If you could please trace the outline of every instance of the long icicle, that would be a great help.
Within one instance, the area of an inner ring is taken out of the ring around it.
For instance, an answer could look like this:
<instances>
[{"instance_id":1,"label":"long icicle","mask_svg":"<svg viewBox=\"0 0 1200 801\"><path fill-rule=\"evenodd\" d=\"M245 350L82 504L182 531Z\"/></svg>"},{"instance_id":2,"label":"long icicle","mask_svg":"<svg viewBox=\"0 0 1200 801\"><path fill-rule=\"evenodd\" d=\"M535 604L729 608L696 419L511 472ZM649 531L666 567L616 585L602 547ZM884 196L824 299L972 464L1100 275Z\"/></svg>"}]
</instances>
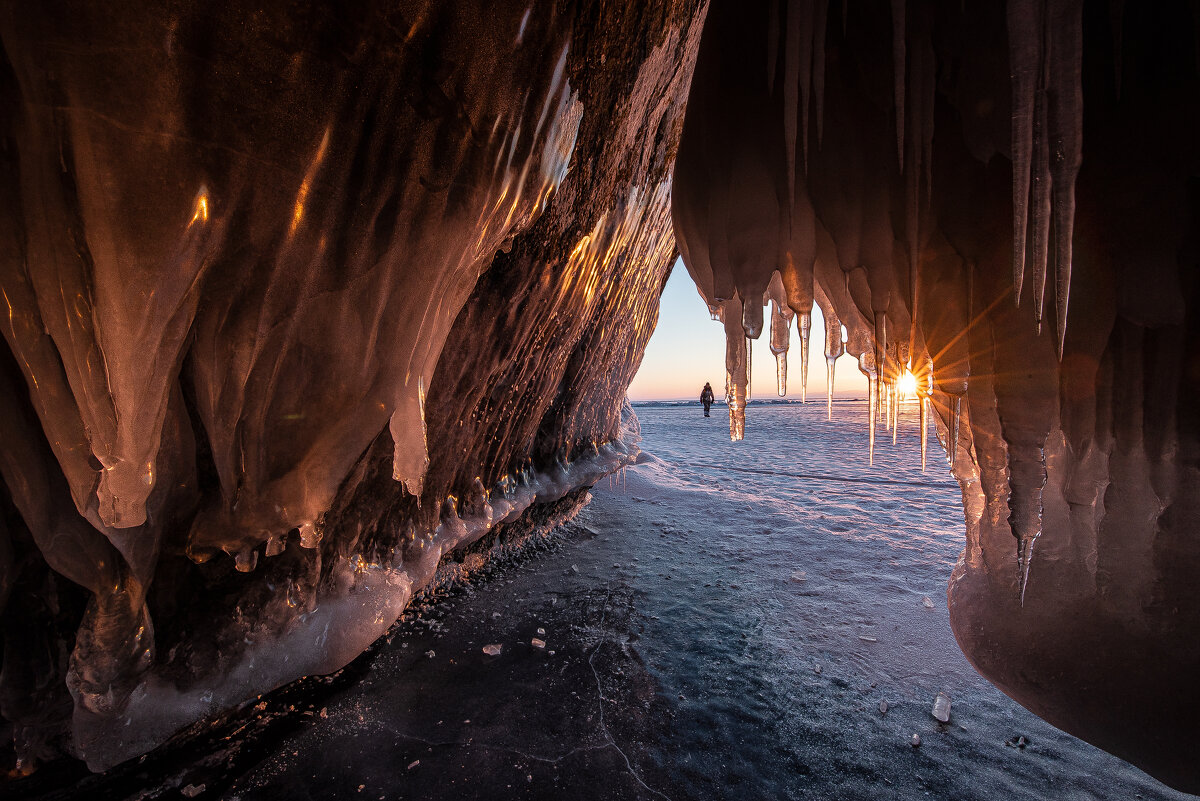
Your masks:
<instances>
[{"instance_id":1,"label":"long icicle","mask_svg":"<svg viewBox=\"0 0 1200 801\"><path fill-rule=\"evenodd\" d=\"M770 319L771 319L769 348L776 359L777 373L777 392L780 397L785 397L787 389L787 355L789 347L790 333L790 318L787 307L772 297Z\"/></svg>"},{"instance_id":2,"label":"long icicle","mask_svg":"<svg viewBox=\"0 0 1200 801\"><path fill-rule=\"evenodd\" d=\"M1041 46L1041 38L1038 24L1042 18L1042 0L1008 0L1007 19L1012 96L1013 215L1013 243L1012 248L1014 299L1019 307L1024 282L1033 136L1035 102Z\"/></svg>"},{"instance_id":3,"label":"long icicle","mask_svg":"<svg viewBox=\"0 0 1200 801\"><path fill-rule=\"evenodd\" d=\"M826 357L827 367L827 420L832 420L832 404L836 365L837 357Z\"/></svg>"},{"instance_id":4,"label":"long icicle","mask_svg":"<svg viewBox=\"0 0 1200 801\"><path fill-rule=\"evenodd\" d=\"M807 383L809 360L811 316L808 312L799 315L798 323L801 339L801 389L802 403L807 403Z\"/></svg>"},{"instance_id":5,"label":"long icicle","mask_svg":"<svg viewBox=\"0 0 1200 801\"><path fill-rule=\"evenodd\" d=\"M869 465L873 467L873 461L875 449L876 431L876 424L878 408L878 378L873 372L869 377L869 390L870 394L869 407Z\"/></svg>"},{"instance_id":6,"label":"long icicle","mask_svg":"<svg viewBox=\"0 0 1200 801\"><path fill-rule=\"evenodd\" d=\"M1050 139L1052 133L1048 118L1048 102L1047 75L1049 60L1046 56L1047 47L1044 39L1048 34L1044 20L1039 32L1043 40L1041 55L1038 68L1039 84L1035 94L1031 188L1032 192L1032 267L1034 314L1038 333L1040 336L1044 315L1044 297L1049 251L1049 239L1052 215L1052 185Z\"/></svg>"},{"instance_id":7,"label":"long icicle","mask_svg":"<svg viewBox=\"0 0 1200 801\"><path fill-rule=\"evenodd\" d=\"M1082 0L1050 0L1049 22L1051 30L1049 82L1051 87L1049 115L1050 132L1055 142L1055 158L1052 166L1057 352L1061 360L1065 341L1073 252L1073 233L1075 209L1075 184L1082 158L1082 127L1083 105L1082 82Z\"/></svg>"}]
</instances>

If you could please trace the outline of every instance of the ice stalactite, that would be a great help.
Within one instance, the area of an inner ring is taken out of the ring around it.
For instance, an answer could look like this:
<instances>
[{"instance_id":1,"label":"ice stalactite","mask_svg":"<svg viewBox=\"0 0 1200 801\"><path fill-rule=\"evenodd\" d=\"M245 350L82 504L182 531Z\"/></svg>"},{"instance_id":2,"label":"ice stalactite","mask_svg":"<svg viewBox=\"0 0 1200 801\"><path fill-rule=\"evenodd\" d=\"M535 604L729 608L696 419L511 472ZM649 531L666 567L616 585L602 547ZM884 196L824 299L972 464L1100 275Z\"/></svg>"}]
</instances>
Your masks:
<instances>
[{"instance_id":1,"label":"ice stalactite","mask_svg":"<svg viewBox=\"0 0 1200 801\"><path fill-rule=\"evenodd\" d=\"M1052 183L1057 351L1062 358L1066 335L1073 256L1073 239L1076 209L1075 187L1082 160L1083 114L1082 66L1083 60L1083 0L1047 0L1049 6L1047 18L1050 53L1047 90L1050 102L1047 111L1052 151Z\"/></svg>"},{"instance_id":2,"label":"ice stalactite","mask_svg":"<svg viewBox=\"0 0 1200 801\"><path fill-rule=\"evenodd\" d=\"M1039 22L1043 17L1044 0L1007 0L1007 22L1012 103L1011 124L1011 139L1013 174L1013 234L1012 253L1014 297L1019 305L1022 294L1027 256L1027 231L1032 174L1035 116L1035 99L1041 78L1041 35Z\"/></svg>"},{"instance_id":3,"label":"ice stalactite","mask_svg":"<svg viewBox=\"0 0 1200 801\"><path fill-rule=\"evenodd\" d=\"M868 380L868 418L869 440L868 444L869 464L873 466L874 459L879 399L879 376L875 364L875 356L869 351L864 351L858 356L859 370Z\"/></svg>"},{"instance_id":4,"label":"ice stalactite","mask_svg":"<svg viewBox=\"0 0 1200 801\"><path fill-rule=\"evenodd\" d=\"M1015 299L1020 303L1026 263L1032 264L1034 318L1039 334L1043 325L1045 288L1049 267L1053 264L1057 346L1061 357L1065 340L1072 265L1076 180L1082 160L1083 102L1082 75L1083 43L1082 0L1010 0L1008 7L1009 52L1012 80L1013 222L1013 267Z\"/></svg>"},{"instance_id":5,"label":"ice stalactite","mask_svg":"<svg viewBox=\"0 0 1200 801\"><path fill-rule=\"evenodd\" d=\"M842 325L832 304L818 283L815 287L815 300L823 315L825 326L825 342L823 351L826 359L826 380L827 420L832 420L832 404L835 381L836 362L845 352L845 346L842 335Z\"/></svg>"},{"instance_id":6,"label":"ice stalactite","mask_svg":"<svg viewBox=\"0 0 1200 801\"><path fill-rule=\"evenodd\" d=\"M770 299L771 307L770 346L771 353L775 356L777 368L777 392L780 397L785 397L787 389L787 355L790 343L791 322L794 314L787 304L787 296L779 273L777 270L772 276L766 297Z\"/></svg>"},{"instance_id":7,"label":"ice stalactite","mask_svg":"<svg viewBox=\"0 0 1200 801\"><path fill-rule=\"evenodd\" d=\"M807 403L807 384L810 348L811 318L811 313L801 313L798 319L798 328L801 340L801 398L803 403Z\"/></svg>"},{"instance_id":8,"label":"ice stalactite","mask_svg":"<svg viewBox=\"0 0 1200 801\"><path fill-rule=\"evenodd\" d=\"M748 399L750 362L749 343L742 326L742 302L737 296L722 303L721 313L726 335L726 385L725 396L729 420L730 439L735 442L743 440L745 429L745 409Z\"/></svg>"},{"instance_id":9,"label":"ice stalactite","mask_svg":"<svg viewBox=\"0 0 1200 801\"><path fill-rule=\"evenodd\" d=\"M777 393L780 398L786 396L787 390L787 358L789 329L787 328L788 322L784 317L776 303L772 300L772 327L770 348L776 359L777 375Z\"/></svg>"}]
</instances>

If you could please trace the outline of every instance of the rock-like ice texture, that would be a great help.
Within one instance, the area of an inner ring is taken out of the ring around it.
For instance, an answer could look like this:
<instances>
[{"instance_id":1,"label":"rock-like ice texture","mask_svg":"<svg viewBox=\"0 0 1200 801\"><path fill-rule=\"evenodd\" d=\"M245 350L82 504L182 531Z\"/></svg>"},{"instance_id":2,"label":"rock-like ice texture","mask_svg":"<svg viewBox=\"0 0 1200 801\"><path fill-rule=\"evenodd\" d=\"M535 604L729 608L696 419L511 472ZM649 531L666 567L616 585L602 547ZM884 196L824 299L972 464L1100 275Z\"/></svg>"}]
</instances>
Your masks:
<instances>
[{"instance_id":1,"label":"rock-like ice texture","mask_svg":"<svg viewBox=\"0 0 1200 801\"><path fill-rule=\"evenodd\" d=\"M1200 639L1200 597L1193 589L1200 572L1200 414L1195 407L1200 211L1195 165L1200 157L1200 10L1188 2L1085 4L1077 0L1008 0L1007 4L881 0L827 14L842 24L827 25L825 0L780 0L750 7L732 0L713 0L700 50L674 176L673 220L683 260L710 308L745 307L744 326L724 322L731 355L759 331L750 315L774 281L783 283L796 316L808 313L814 296L826 317L847 327L847 349L870 379L872 400L863 460L876 457L878 423L893 429L897 381L907 368L916 375L963 493L967 543L951 582L950 609L959 643L984 676L1046 719L1139 765L1168 783L1200 793ZM815 57L821 57L823 135L814 139L808 110ZM741 403L729 407L734 438L753 437L753 417Z\"/></svg>"},{"instance_id":2,"label":"rock-like ice texture","mask_svg":"<svg viewBox=\"0 0 1200 801\"><path fill-rule=\"evenodd\" d=\"M206 3L13 6L0 13L0 286L5 303L0 352L0 609L5 617L0 709L12 726L19 771L62 746L101 769L143 751L189 722L303 674L337 669L386 629L444 555L536 502L593 481L633 457L620 408L655 321L658 295L673 256L669 174L704 10L689 0L647 3L621 14L557 3L534 8L415 1L352 6Z\"/></svg>"}]
</instances>

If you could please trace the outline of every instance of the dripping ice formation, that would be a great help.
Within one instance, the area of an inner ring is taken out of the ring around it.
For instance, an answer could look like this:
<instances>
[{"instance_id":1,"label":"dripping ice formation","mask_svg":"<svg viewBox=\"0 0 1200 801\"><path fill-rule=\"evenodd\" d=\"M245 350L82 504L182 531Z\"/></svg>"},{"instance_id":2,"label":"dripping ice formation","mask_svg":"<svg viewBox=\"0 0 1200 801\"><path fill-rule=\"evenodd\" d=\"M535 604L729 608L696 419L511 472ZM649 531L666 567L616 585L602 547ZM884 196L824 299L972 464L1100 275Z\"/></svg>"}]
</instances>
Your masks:
<instances>
[{"instance_id":1,"label":"dripping ice formation","mask_svg":"<svg viewBox=\"0 0 1200 801\"><path fill-rule=\"evenodd\" d=\"M960 646L984 676L1039 715L1181 788L1200 792L1200 641L1200 505L1196 295L1200 231L1197 10L1190 2L872 0L770 0L654 0L624 7L411 2L341 5L175 3L155 9L119 2L14 5L0 14L0 331L0 612L5 620L0 705L22 771L64 749L99 770L147 750L179 727L304 673L336 669L387 626L446 552L631 460L636 431L622 399L656 319L658 295L676 246L725 337L731 438L753 437L749 349L766 332L784 386L792 318L800 335L802 392L813 304L826 318L827 414L836 358L848 352L871 382L868 460L895 416L896 383L910 369L963 494L966 544L948 593Z\"/></svg>"},{"instance_id":2,"label":"dripping ice formation","mask_svg":"<svg viewBox=\"0 0 1200 801\"><path fill-rule=\"evenodd\" d=\"M1008 0L1003 4L878 0L831 12L825 0L777 0L749 8L732 0L713 0L702 39L675 168L672 217L681 256L707 305L724 310L729 375L741 379L744 341L760 336L758 309L772 303L771 350L785 342L779 292L799 320L817 303L835 335L825 343L829 394L835 360L844 350L856 358L871 390L864 459L873 462L881 428L894 436L898 381L910 370L920 390L923 426L930 415L963 492L967 543L948 589L952 623L961 648L979 671L1016 700L1051 722L1140 766L1167 783L1200 794L1200 640L1200 595L1200 487L1195 458L1200 445L1193 352L1200 346L1195 278L1200 272L1200 199L1194 167L1200 157L1200 12L1189 2L1085 4L1080 0ZM740 388L729 413L733 439L753 438L753 415ZM819 91L817 119L809 113L811 97Z\"/></svg>"},{"instance_id":3,"label":"dripping ice formation","mask_svg":"<svg viewBox=\"0 0 1200 801\"><path fill-rule=\"evenodd\" d=\"M657 315L658 294L674 256L669 216L670 168L703 17L693 2L646 3L607 27L575 8L493 8L419 1L346 7L318 3L307 13L279 1L246 8L187 2L151 9L132 3L12 7L0 14L0 286L5 302L0 353L0 609L5 617L0 704L21 773L64 749L100 770L146 751L183 726L309 672L337 670L388 628L445 553L515 519L523 509L589 485L636 456L636 428L620 410Z\"/></svg>"}]
</instances>

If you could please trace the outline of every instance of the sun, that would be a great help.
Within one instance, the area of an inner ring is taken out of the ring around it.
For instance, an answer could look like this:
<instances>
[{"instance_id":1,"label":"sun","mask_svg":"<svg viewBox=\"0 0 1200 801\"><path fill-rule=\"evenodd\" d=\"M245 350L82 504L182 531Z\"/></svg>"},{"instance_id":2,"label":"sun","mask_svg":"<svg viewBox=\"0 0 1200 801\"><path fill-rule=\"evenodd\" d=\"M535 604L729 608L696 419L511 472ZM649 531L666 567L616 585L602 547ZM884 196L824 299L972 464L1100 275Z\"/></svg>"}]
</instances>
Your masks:
<instances>
[{"instance_id":1,"label":"sun","mask_svg":"<svg viewBox=\"0 0 1200 801\"><path fill-rule=\"evenodd\" d=\"M906 370L897 382L897 386L900 393L901 397L915 397L917 393L917 379L910 371Z\"/></svg>"}]
</instances>

